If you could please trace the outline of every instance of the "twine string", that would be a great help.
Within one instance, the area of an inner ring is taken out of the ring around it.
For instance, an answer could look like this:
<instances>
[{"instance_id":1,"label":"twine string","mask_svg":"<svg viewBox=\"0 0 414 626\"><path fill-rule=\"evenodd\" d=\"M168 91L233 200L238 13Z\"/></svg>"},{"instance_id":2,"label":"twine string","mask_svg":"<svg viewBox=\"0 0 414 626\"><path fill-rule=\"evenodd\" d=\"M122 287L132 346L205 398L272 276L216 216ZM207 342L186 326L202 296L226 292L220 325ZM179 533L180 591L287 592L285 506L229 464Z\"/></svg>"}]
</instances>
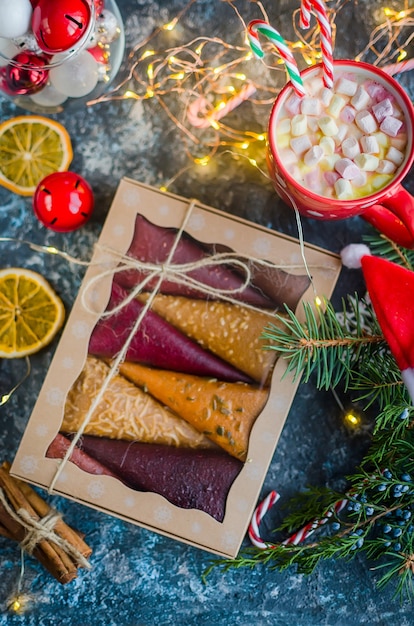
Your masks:
<instances>
[{"instance_id":1,"label":"twine string","mask_svg":"<svg viewBox=\"0 0 414 626\"><path fill-rule=\"evenodd\" d=\"M55 533L54 528L57 522L61 519L61 515L53 508L40 520L35 520L26 509L21 508L16 511L9 505L4 490L0 487L0 501L3 506L12 519L24 527L28 531L20 545L22 552L32 554L37 545L43 541L51 541L61 548L61 549L74 558L75 562L88 569L92 568L87 559L69 542Z\"/></svg>"}]
</instances>

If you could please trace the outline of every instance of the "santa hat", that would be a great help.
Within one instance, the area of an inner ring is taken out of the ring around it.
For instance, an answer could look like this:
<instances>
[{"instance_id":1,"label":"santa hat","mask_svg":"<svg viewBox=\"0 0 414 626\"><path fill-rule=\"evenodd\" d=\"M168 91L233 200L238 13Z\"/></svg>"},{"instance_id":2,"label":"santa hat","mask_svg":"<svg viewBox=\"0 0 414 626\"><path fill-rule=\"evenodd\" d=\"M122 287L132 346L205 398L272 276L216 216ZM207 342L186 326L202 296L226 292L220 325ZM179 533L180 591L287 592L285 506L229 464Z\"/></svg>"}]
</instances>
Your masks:
<instances>
[{"instance_id":1,"label":"santa hat","mask_svg":"<svg viewBox=\"0 0 414 626\"><path fill-rule=\"evenodd\" d=\"M403 380L414 403L414 272L387 260L371 255L368 247L362 244L352 244L342 250L341 255L343 265L351 268L362 267L366 285L380 327L401 372Z\"/></svg>"}]
</instances>

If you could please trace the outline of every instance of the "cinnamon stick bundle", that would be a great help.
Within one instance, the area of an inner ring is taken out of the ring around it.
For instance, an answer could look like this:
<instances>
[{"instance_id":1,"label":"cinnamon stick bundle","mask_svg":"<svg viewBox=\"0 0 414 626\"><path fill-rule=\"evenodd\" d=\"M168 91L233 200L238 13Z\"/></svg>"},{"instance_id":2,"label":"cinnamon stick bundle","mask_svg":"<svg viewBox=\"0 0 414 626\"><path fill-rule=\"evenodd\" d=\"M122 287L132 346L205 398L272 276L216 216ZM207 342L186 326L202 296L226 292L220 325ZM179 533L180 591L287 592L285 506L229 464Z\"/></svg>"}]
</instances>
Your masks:
<instances>
[{"instance_id":1,"label":"cinnamon stick bundle","mask_svg":"<svg viewBox=\"0 0 414 626\"><path fill-rule=\"evenodd\" d=\"M59 515L28 484L13 477L9 473L10 463L4 462L0 468L0 535L16 541L28 552L38 559L42 564L61 584L66 584L76 578L78 567L90 567L87 560L92 552L91 548L87 545L80 534L65 523Z\"/></svg>"}]
</instances>

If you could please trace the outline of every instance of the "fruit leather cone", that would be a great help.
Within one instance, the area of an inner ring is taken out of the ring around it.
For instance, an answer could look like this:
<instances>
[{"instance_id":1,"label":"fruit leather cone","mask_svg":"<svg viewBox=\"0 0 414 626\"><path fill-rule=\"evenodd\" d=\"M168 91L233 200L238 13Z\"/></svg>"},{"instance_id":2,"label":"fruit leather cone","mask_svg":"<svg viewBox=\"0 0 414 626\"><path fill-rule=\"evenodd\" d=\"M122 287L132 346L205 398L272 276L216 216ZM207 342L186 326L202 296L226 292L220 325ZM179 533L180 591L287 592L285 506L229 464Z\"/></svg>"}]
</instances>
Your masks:
<instances>
[{"instance_id":1,"label":"fruit leather cone","mask_svg":"<svg viewBox=\"0 0 414 626\"><path fill-rule=\"evenodd\" d=\"M219 450L193 450L160 445L135 442L129 442L84 436L80 445L83 452L106 467L116 475L128 486L136 490L156 493L164 497L172 504L178 507L188 509L198 509L205 512L217 520L222 521L224 517L227 496L230 488L243 466L241 462Z\"/></svg>"},{"instance_id":2,"label":"fruit leather cone","mask_svg":"<svg viewBox=\"0 0 414 626\"><path fill-rule=\"evenodd\" d=\"M84 429L85 434L132 441L138 441L197 448L214 447L212 442L188 423L121 375L115 374L111 378L102 398ZM77 433L88 414L95 397L111 370L103 361L89 356L82 371L67 395L62 424L60 430L67 433Z\"/></svg>"},{"instance_id":3,"label":"fruit leather cone","mask_svg":"<svg viewBox=\"0 0 414 626\"><path fill-rule=\"evenodd\" d=\"M276 351L267 348L272 345L272 341L261 337L263 331L270 324L283 325L271 312L265 312L254 310L235 304L218 301L203 301L177 296L171 296L159 294L152 300L151 309L188 336L197 341L201 345L225 360L260 384L265 384L276 358ZM149 294L141 294L138 298L143 301L148 300Z\"/></svg>"},{"instance_id":4,"label":"fruit leather cone","mask_svg":"<svg viewBox=\"0 0 414 626\"><path fill-rule=\"evenodd\" d=\"M246 460L250 432L254 422L266 403L268 396L268 390L241 383L229 383L172 372L148 368L139 364L124 362L120 367L120 372L171 409L230 454L242 460Z\"/></svg>"},{"instance_id":5,"label":"fruit leather cone","mask_svg":"<svg viewBox=\"0 0 414 626\"><path fill-rule=\"evenodd\" d=\"M233 299L250 304L257 307L274 308L274 303L265 293L251 285L244 286L244 279L227 265L214 265L210 264L190 271L188 275L200 283L222 291L231 290L227 295ZM148 221L141 215L137 215L134 235L131 245L126 254L130 257L143 262L161 265L166 262L177 236L177 229L160 227ZM183 233L175 249L172 260L172 264L186 264L208 259L210 255L201 244L187 234ZM206 298L206 294L200 289L165 279L159 288L159 292L174 295L183 295L191 297ZM115 281L123 287L129 289L142 282L146 274L137 268L116 272ZM153 289L158 279L157 277L146 285L146 289Z\"/></svg>"},{"instance_id":6,"label":"fruit leather cone","mask_svg":"<svg viewBox=\"0 0 414 626\"><path fill-rule=\"evenodd\" d=\"M88 473L96 475L105 475L120 479L118 475L113 472L107 467L88 455L77 447L75 447L70 457L70 461ZM55 437L49 446L46 453L46 458L60 459L64 458L71 444L71 440L59 432Z\"/></svg>"},{"instance_id":7,"label":"fruit leather cone","mask_svg":"<svg viewBox=\"0 0 414 626\"><path fill-rule=\"evenodd\" d=\"M252 382L248 376L208 351L179 331L161 317L152 311L148 309L129 346L126 356L127 360L142 362L156 367L185 372L191 372L197 375L213 377L222 380ZM119 354L143 308L144 304L134 299L112 315L100 319L94 329L90 338L88 352L95 356L105 358L112 358ZM125 301L127 294L119 285L113 283L108 311Z\"/></svg>"},{"instance_id":8,"label":"fruit leather cone","mask_svg":"<svg viewBox=\"0 0 414 626\"><path fill-rule=\"evenodd\" d=\"M366 254L361 259L361 265L371 301L381 329L402 374L402 378L414 403L414 272L387 260Z\"/></svg>"}]
</instances>

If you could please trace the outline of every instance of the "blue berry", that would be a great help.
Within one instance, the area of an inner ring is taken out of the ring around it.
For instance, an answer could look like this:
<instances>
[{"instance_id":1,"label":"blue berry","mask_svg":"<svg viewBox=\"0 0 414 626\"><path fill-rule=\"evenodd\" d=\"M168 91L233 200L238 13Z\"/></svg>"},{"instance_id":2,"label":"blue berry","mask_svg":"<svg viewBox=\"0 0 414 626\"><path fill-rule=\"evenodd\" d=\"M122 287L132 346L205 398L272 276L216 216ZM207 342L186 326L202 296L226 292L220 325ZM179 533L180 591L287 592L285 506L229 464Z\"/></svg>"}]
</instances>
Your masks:
<instances>
[{"instance_id":1,"label":"blue berry","mask_svg":"<svg viewBox=\"0 0 414 626\"><path fill-rule=\"evenodd\" d=\"M333 522L331 525L332 530L334 531L338 531L341 527L340 523L336 522Z\"/></svg>"},{"instance_id":2,"label":"blue berry","mask_svg":"<svg viewBox=\"0 0 414 626\"><path fill-rule=\"evenodd\" d=\"M386 485L382 483L383 484L378 485L377 490L381 492L386 490L387 489L387 485Z\"/></svg>"},{"instance_id":3,"label":"blue berry","mask_svg":"<svg viewBox=\"0 0 414 626\"><path fill-rule=\"evenodd\" d=\"M411 511L407 510L405 510L404 512L403 510L402 516L404 520L407 520L411 518Z\"/></svg>"},{"instance_id":4,"label":"blue berry","mask_svg":"<svg viewBox=\"0 0 414 626\"><path fill-rule=\"evenodd\" d=\"M401 544L397 542L396 542L393 547L393 550L397 552L399 552L401 549Z\"/></svg>"},{"instance_id":5,"label":"blue berry","mask_svg":"<svg viewBox=\"0 0 414 626\"><path fill-rule=\"evenodd\" d=\"M399 537L402 533L402 532L401 528L395 528L392 533L392 536L395 538Z\"/></svg>"},{"instance_id":6,"label":"blue berry","mask_svg":"<svg viewBox=\"0 0 414 626\"><path fill-rule=\"evenodd\" d=\"M384 525L383 530L384 533L389 533L392 529L392 528L389 524L385 524L387 525Z\"/></svg>"},{"instance_id":7,"label":"blue berry","mask_svg":"<svg viewBox=\"0 0 414 626\"><path fill-rule=\"evenodd\" d=\"M356 542L356 546L357 548L361 548L364 542L364 540L365 539L361 538Z\"/></svg>"},{"instance_id":8,"label":"blue berry","mask_svg":"<svg viewBox=\"0 0 414 626\"><path fill-rule=\"evenodd\" d=\"M368 517L369 516L373 515L374 511L374 508L372 506L368 506L367 508L366 506L365 513Z\"/></svg>"},{"instance_id":9,"label":"blue berry","mask_svg":"<svg viewBox=\"0 0 414 626\"><path fill-rule=\"evenodd\" d=\"M412 480L410 475L406 473L401 476L401 480L405 481L406 482L411 482L411 480Z\"/></svg>"},{"instance_id":10,"label":"blue berry","mask_svg":"<svg viewBox=\"0 0 414 626\"><path fill-rule=\"evenodd\" d=\"M384 541L384 546L386 547L390 547L391 545L391 541L386 541L385 543Z\"/></svg>"},{"instance_id":11,"label":"blue berry","mask_svg":"<svg viewBox=\"0 0 414 626\"><path fill-rule=\"evenodd\" d=\"M404 485L402 488L402 492L405 493L410 489L409 485Z\"/></svg>"},{"instance_id":12,"label":"blue berry","mask_svg":"<svg viewBox=\"0 0 414 626\"><path fill-rule=\"evenodd\" d=\"M383 472L383 474L384 478L389 479L393 478L392 477L392 473L387 469L386 468Z\"/></svg>"}]
</instances>

